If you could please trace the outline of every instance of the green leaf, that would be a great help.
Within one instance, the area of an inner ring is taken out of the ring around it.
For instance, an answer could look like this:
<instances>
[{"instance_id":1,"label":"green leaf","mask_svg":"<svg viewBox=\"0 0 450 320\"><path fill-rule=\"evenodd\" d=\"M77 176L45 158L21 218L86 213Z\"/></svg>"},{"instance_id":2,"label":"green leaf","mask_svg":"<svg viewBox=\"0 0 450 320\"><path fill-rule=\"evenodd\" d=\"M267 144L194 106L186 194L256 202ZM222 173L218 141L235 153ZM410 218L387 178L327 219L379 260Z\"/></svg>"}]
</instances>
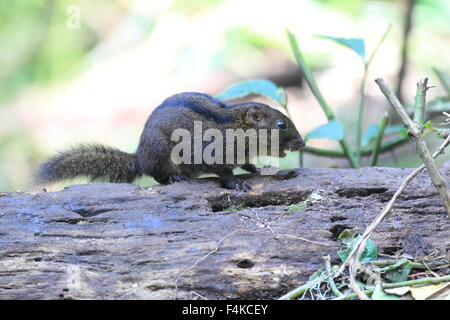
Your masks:
<instances>
[{"instance_id":1,"label":"green leaf","mask_svg":"<svg viewBox=\"0 0 450 320\"><path fill-rule=\"evenodd\" d=\"M296 211L303 209L307 204L306 205L306 201L303 201L303 202L299 204L301 205L291 205L289 208L289 209L284 213L289 214Z\"/></svg>"},{"instance_id":2,"label":"green leaf","mask_svg":"<svg viewBox=\"0 0 450 320\"><path fill-rule=\"evenodd\" d=\"M398 300L402 298L394 295L392 295L386 294L383 290L380 283L379 283L376 285L371 297L372 300Z\"/></svg>"},{"instance_id":3,"label":"green leaf","mask_svg":"<svg viewBox=\"0 0 450 320\"><path fill-rule=\"evenodd\" d=\"M360 262L368 262L373 261L378 259L378 249L376 245L372 240L368 239L366 243L366 247L361 255L360 260ZM338 255L343 263L347 258L350 253L353 249L360 237L359 235L351 244L347 249L339 251Z\"/></svg>"},{"instance_id":4,"label":"green leaf","mask_svg":"<svg viewBox=\"0 0 450 320\"><path fill-rule=\"evenodd\" d=\"M408 133L406 129L403 125L388 125L386 128L384 133L386 134L393 133L397 133L401 134L404 138L408 137Z\"/></svg>"},{"instance_id":5,"label":"green leaf","mask_svg":"<svg viewBox=\"0 0 450 320\"><path fill-rule=\"evenodd\" d=\"M344 262L360 238L362 236L358 235L356 237L356 230L344 230L338 237L347 247L347 249L338 251L338 255L343 263ZM360 258L360 262L367 262L379 259L378 258L378 249L376 244L372 240L368 239L365 244L365 248Z\"/></svg>"},{"instance_id":6,"label":"green leaf","mask_svg":"<svg viewBox=\"0 0 450 320\"><path fill-rule=\"evenodd\" d=\"M305 140L314 139L323 139L336 140L340 140L344 139L344 132L342 124L335 120L331 120L326 124L322 125L311 131L305 136Z\"/></svg>"},{"instance_id":7,"label":"green leaf","mask_svg":"<svg viewBox=\"0 0 450 320\"><path fill-rule=\"evenodd\" d=\"M366 243L366 248L363 252L360 259L361 262L368 262L373 261L378 259L378 250L377 246L373 240L368 239Z\"/></svg>"},{"instance_id":8,"label":"green leaf","mask_svg":"<svg viewBox=\"0 0 450 320\"><path fill-rule=\"evenodd\" d=\"M406 281L408 280L408 276L410 272L412 267L410 262L408 261L397 268L393 270L388 271L383 274L383 278L390 282L395 282L393 283Z\"/></svg>"},{"instance_id":9,"label":"green leaf","mask_svg":"<svg viewBox=\"0 0 450 320\"><path fill-rule=\"evenodd\" d=\"M378 133L379 127L379 125L377 124L371 124L367 130L364 134L362 138L362 146L364 147L370 144L376 137Z\"/></svg>"},{"instance_id":10,"label":"green leaf","mask_svg":"<svg viewBox=\"0 0 450 320\"><path fill-rule=\"evenodd\" d=\"M234 84L227 88L215 97L221 100L229 100L233 99L242 98L251 94L263 96L279 103L281 106L286 107L285 93L283 89L278 87L272 82L268 80L264 79L253 79Z\"/></svg>"},{"instance_id":11,"label":"green leaf","mask_svg":"<svg viewBox=\"0 0 450 320\"><path fill-rule=\"evenodd\" d=\"M325 39L334 41L353 50L354 51L361 57L364 62L365 60L365 43L364 39L356 38L343 38L327 36L322 35L318 35L317 37Z\"/></svg>"},{"instance_id":12,"label":"green leaf","mask_svg":"<svg viewBox=\"0 0 450 320\"><path fill-rule=\"evenodd\" d=\"M338 239L348 246L350 246L354 239L357 235L357 231L354 229L345 229L345 230L341 232L338 236Z\"/></svg>"},{"instance_id":13,"label":"green leaf","mask_svg":"<svg viewBox=\"0 0 450 320\"><path fill-rule=\"evenodd\" d=\"M439 97L427 103L427 111L430 112L449 112L450 110L450 99L443 97Z\"/></svg>"},{"instance_id":14,"label":"green leaf","mask_svg":"<svg viewBox=\"0 0 450 320\"><path fill-rule=\"evenodd\" d=\"M362 146L366 146L372 142L375 138L378 132L379 126L378 124L371 124L365 133L362 139ZM394 133L398 133L405 137L409 136L408 135L407 131L403 125L388 125L385 129L384 134Z\"/></svg>"}]
</instances>

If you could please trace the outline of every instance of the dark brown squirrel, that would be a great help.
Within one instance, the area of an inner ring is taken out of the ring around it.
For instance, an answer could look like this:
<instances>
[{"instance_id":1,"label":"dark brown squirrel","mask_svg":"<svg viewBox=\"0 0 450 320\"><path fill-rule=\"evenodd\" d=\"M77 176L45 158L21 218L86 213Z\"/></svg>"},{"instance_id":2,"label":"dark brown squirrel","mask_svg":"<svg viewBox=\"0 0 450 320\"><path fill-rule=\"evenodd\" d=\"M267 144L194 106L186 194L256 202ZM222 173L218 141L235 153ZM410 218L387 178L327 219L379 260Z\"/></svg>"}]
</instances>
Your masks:
<instances>
[{"instance_id":1,"label":"dark brown squirrel","mask_svg":"<svg viewBox=\"0 0 450 320\"><path fill-rule=\"evenodd\" d=\"M93 180L101 180L118 183L123 182L130 183L138 177L145 175L152 176L158 183L165 184L196 177L203 173L212 173L218 175L222 186L226 188L245 190L251 189L250 185L237 179L233 174L233 168L240 167L249 172L256 173L259 169L250 163L248 147L245 143L245 163L241 164L216 163L208 164L203 161L199 164L176 164L172 161L171 154L173 148L178 142L171 140L172 132L176 129L185 129L192 133L194 129L194 121L200 121L203 130L212 129L217 129L226 137L225 129L265 129L269 132L273 129L279 129L279 157L285 157L284 150L300 150L305 144L292 121L285 115L265 104L254 102L250 102L231 105L206 94L193 92L186 92L171 96L155 109L149 117L142 132L138 148L134 154L126 153L114 148L96 144L80 145L61 152L49 159L39 167L35 175L35 179L38 184L48 183L80 176L86 176ZM201 147L203 152L208 144L204 142ZM267 144L268 151L272 143L270 138Z\"/></svg>"}]
</instances>

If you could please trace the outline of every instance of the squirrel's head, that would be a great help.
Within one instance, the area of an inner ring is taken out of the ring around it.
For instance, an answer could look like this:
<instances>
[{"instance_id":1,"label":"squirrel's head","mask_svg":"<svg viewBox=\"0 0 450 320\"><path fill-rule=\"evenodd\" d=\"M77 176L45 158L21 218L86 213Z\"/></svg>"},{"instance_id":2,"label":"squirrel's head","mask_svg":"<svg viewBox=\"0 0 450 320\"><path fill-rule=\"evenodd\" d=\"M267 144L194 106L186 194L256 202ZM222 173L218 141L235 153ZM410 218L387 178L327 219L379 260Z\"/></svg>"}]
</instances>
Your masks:
<instances>
[{"instance_id":1,"label":"squirrel's head","mask_svg":"<svg viewBox=\"0 0 450 320\"><path fill-rule=\"evenodd\" d=\"M306 145L296 128L293 122L285 115L279 111L265 104L254 102L249 102L239 105L244 108L243 117L244 117L243 121L248 128L261 129L266 129L268 138L268 152L270 150L271 144L272 130L278 130L279 142L279 156L282 157L286 156L284 150L297 151Z\"/></svg>"}]
</instances>

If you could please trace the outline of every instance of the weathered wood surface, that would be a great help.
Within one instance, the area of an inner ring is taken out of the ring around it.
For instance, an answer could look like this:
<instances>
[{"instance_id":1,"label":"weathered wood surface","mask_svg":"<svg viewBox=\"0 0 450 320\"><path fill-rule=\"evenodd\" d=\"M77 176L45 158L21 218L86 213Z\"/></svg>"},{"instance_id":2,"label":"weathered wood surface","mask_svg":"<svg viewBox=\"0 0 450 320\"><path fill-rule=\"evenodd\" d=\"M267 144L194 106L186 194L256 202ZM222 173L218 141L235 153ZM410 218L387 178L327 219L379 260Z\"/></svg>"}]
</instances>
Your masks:
<instances>
[{"instance_id":1,"label":"weathered wood surface","mask_svg":"<svg viewBox=\"0 0 450 320\"><path fill-rule=\"evenodd\" d=\"M345 228L356 228L361 233L388 201L410 169L384 168L357 169L303 169L282 172L276 177L252 177L253 191L246 194L219 188L213 179L203 179L147 189L131 184L103 184L75 185L58 192L30 194L20 193L0 193L0 299L186 299L201 296L211 299L247 298L264 299L276 298L304 282L323 263L322 256L329 254L336 260L338 247L336 235ZM425 254L435 249L446 255L450 249L450 222L427 175L423 173L412 182L395 206L392 213L376 230L373 237L383 252L403 251L415 255ZM307 200L309 204L301 210L289 212L290 205Z\"/></svg>"}]
</instances>

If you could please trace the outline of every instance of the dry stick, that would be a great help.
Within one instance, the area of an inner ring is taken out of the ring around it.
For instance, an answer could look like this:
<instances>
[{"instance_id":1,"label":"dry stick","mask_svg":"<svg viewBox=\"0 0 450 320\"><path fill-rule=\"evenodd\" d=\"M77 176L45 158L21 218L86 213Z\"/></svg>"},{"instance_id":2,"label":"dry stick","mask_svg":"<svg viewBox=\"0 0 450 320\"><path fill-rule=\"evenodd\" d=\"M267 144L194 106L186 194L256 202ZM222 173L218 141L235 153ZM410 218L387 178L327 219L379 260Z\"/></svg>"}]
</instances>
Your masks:
<instances>
[{"instance_id":1,"label":"dry stick","mask_svg":"<svg viewBox=\"0 0 450 320\"><path fill-rule=\"evenodd\" d=\"M356 275L358 270L360 266L359 261L359 250L358 253L354 258L352 262L349 267L349 287L356 293L360 300L370 300L370 299L362 290L358 285L356 281Z\"/></svg>"},{"instance_id":2,"label":"dry stick","mask_svg":"<svg viewBox=\"0 0 450 320\"><path fill-rule=\"evenodd\" d=\"M408 131L415 147L427 169L433 184L438 191L444 207L449 216L450 214L450 194L448 190L447 184L439 170L430 153L422 136L422 127L418 124L412 121L408 115L400 102L392 91L387 83L382 79L378 77L375 81L391 105L397 112L408 129ZM422 114L425 107L425 96L428 89L427 85L428 79L426 78L420 80L417 85L419 94L421 94L419 101L420 104L419 109L422 109ZM416 104L416 113L418 109L418 107Z\"/></svg>"},{"instance_id":3,"label":"dry stick","mask_svg":"<svg viewBox=\"0 0 450 320\"><path fill-rule=\"evenodd\" d=\"M332 275L333 273L331 265L331 260L330 255L328 255L323 257L325 264L325 271L328 277L329 277L329 281L328 283L330 288L335 295L339 297L344 296L339 290L336 285L334 281L334 277Z\"/></svg>"}]
</instances>

